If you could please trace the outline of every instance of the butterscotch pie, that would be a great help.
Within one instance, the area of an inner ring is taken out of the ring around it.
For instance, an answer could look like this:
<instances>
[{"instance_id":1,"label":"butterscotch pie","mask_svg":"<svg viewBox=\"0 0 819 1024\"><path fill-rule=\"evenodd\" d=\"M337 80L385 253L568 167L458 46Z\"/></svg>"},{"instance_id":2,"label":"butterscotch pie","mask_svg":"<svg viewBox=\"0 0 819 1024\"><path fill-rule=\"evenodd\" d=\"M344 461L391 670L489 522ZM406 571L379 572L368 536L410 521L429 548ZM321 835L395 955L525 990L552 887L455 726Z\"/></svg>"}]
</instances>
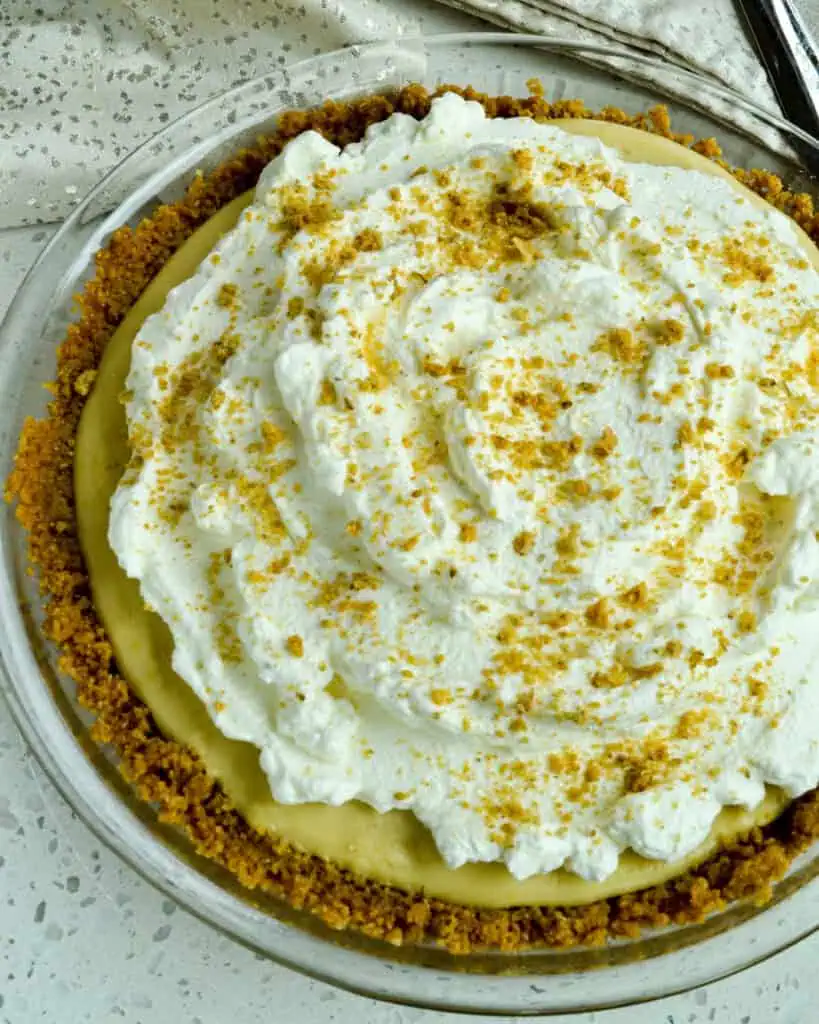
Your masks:
<instances>
[{"instance_id":1,"label":"butterscotch pie","mask_svg":"<svg viewBox=\"0 0 819 1024\"><path fill-rule=\"evenodd\" d=\"M46 630L96 720L95 737L117 748L126 777L204 852L240 878L328 921L395 942L437 941L456 951L599 942L647 927L696 920L729 900L762 895L819 832L819 441L819 221L808 197L789 193L774 175L728 169L716 144L673 135L662 108L636 118L534 96L521 100L410 86L391 98L377 96L281 117L277 132L193 183L182 200L113 235L63 344L48 418L26 424L10 485L47 598Z\"/></svg>"}]
</instances>

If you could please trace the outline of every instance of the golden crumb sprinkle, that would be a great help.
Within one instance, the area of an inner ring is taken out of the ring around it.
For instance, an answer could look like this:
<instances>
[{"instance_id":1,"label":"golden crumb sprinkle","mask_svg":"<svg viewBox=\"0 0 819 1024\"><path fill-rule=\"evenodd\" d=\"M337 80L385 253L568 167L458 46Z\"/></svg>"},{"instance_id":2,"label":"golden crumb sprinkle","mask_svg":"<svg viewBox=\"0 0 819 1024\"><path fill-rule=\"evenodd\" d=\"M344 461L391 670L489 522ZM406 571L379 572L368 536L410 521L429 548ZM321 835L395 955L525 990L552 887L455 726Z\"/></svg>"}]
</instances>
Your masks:
<instances>
[{"instance_id":1,"label":"golden crumb sprinkle","mask_svg":"<svg viewBox=\"0 0 819 1024\"><path fill-rule=\"evenodd\" d=\"M604 460L610 456L617 447L618 439L616 434L611 427L606 426L601 433L600 437L589 449L591 455L599 460Z\"/></svg>"},{"instance_id":2,"label":"golden crumb sprinkle","mask_svg":"<svg viewBox=\"0 0 819 1024\"><path fill-rule=\"evenodd\" d=\"M337 393L335 385L331 380L324 378L321 382L319 396L319 405L326 406L334 405L337 401Z\"/></svg>"},{"instance_id":3,"label":"golden crumb sprinkle","mask_svg":"<svg viewBox=\"0 0 819 1024\"><path fill-rule=\"evenodd\" d=\"M452 703L453 699L451 692L449 690L441 688L437 688L430 691L430 700L435 704L439 706L444 706Z\"/></svg>"},{"instance_id":4,"label":"golden crumb sprinkle","mask_svg":"<svg viewBox=\"0 0 819 1024\"><path fill-rule=\"evenodd\" d=\"M304 653L304 645L302 637L297 634L293 634L287 637L285 645L288 653L295 657L302 658Z\"/></svg>"},{"instance_id":5,"label":"golden crumb sprinkle","mask_svg":"<svg viewBox=\"0 0 819 1024\"><path fill-rule=\"evenodd\" d=\"M767 240L758 236L749 235L739 239L729 239L724 242L721 253L722 258L728 269L723 276L723 281L730 286L737 286L748 282L765 283L774 278L776 272L765 257L764 251L767 247Z\"/></svg>"},{"instance_id":6,"label":"golden crumb sprinkle","mask_svg":"<svg viewBox=\"0 0 819 1024\"><path fill-rule=\"evenodd\" d=\"M740 614L737 620L737 628L742 633L751 633L757 628L757 618L755 613L750 610L743 610Z\"/></svg>"},{"instance_id":7,"label":"golden crumb sprinkle","mask_svg":"<svg viewBox=\"0 0 819 1024\"><path fill-rule=\"evenodd\" d=\"M695 738L702 735L704 727L713 713L708 709L700 709L686 712L681 715L674 730L675 737L687 739Z\"/></svg>"},{"instance_id":8,"label":"golden crumb sprinkle","mask_svg":"<svg viewBox=\"0 0 819 1024\"><path fill-rule=\"evenodd\" d=\"M693 445L697 436L690 422L686 420L681 423L677 431L677 446L681 447Z\"/></svg>"},{"instance_id":9,"label":"golden crumb sprinkle","mask_svg":"<svg viewBox=\"0 0 819 1024\"><path fill-rule=\"evenodd\" d=\"M303 229L312 232L320 231L328 224L338 219L341 215L326 195L326 190L321 188L317 189L318 195L310 195L306 185L301 182L289 182L277 188L280 207L280 219L271 225L276 230L282 233L284 241Z\"/></svg>"},{"instance_id":10,"label":"golden crumb sprinkle","mask_svg":"<svg viewBox=\"0 0 819 1024\"><path fill-rule=\"evenodd\" d=\"M587 497L591 492L591 487L587 480L581 479L576 479L570 482L575 495L579 497Z\"/></svg>"},{"instance_id":11,"label":"golden crumb sprinkle","mask_svg":"<svg viewBox=\"0 0 819 1024\"><path fill-rule=\"evenodd\" d=\"M609 600L603 597L586 608L585 615L588 622L593 626L600 629L606 629L610 625L612 609Z\"/></svg>"},{"instance_id":12,"label":"golden crumb sprinkle","mask_svg":"<svg viewBox=\"0 0 819 1024\"><path fill-rule=\"evenodd\" d=\"M629 682L631 678L625 668L620 664L616 662L607 669L594 672L591 678L591 682L593 687L601 689L610 689L619 688L625 685Z\"/></svg>"},{"instance_id":13,"label":"golden crumb sprinkle","mask_svg":"<svg viewBox=\"0 0 819 1024\"><path fill-rule=\"evenodd\" d=\"M657 344L665 346L678 343L683 340L685 333L684 325L678 320L674 319L666 319L656 323L653 327L653 334Z\"/></svg>"},{"instance_id":14,"label":"golden crumb sprinkle","mask_svg":"<svg viewBox=\"0 0 819 1024\"><path fill-rule=\"evenodd\" d=\"M533 155L529 150L521 149L516 149L511 152L512 159L517 168L523 172L527 172L531 171L534 165L534 159Z\"/></svg>"},{"instance_id":15,"label":"golden crumb sprinkle","mask_svg":"<svg viewBox=\"0 0 819 1024\"><path fill-rule=\"evenodd\" d=\"M371 228L367 228L358 233L353 240L353 245L358 251L365 252L371 252L380 250L383 245L382 235L376 230Z\"/></svg>"},{"instance_id":16,"label":"golden crumb sprinkle","mask_svg":"<svg viewBox=\"0 0 819 1024\"><path fill-rule=\"evenodd\" d=\"M599 336L593 347L594 351L604 352L612 358L624 363L635 363L642 360L645 356L645 348L634 335L631 331L625 328L612 328Z\"/></svg>"},{"instance_id":17,"label":"golden crumb sprinkle","mask_svg":"<svg viewBox=\"0 0 819 1024\"><path fill-rule=\"evenodd\" d=\"M513 538L513 549L519 556L524 556L530 553L534 547L536 538L534 533L530 531L522 531Z\"/></svg>"},{"instance_id":18,"label":"golden crumb sprinkle","mask_svg":"<svg viewBox=\"0 0 819 1024\"><path fill-rule=\"evenodd\" d=\"M268 453L274 450L289 438L285 430L273 423L268 421L262 421L260 428L263 439L265 449Z\"/></svg>"},{"instance_id":19,"label":"golden crumb sprinkle","mask_svg":"<svg viewBox=\"0 0 819 1024\"><path fill-rule=\"evenodd\" d=\"M643 608L647 607L649 600L649 590L646 582L640 582L620 595L620 601L625 605L635 608Z\"/></svg>"},{"instance_id":20,"label":"golden crumb sprinkle","mask_svg":"<svg viewBox=\"0 0 819 1024\"><path fill-rule=\"evenodd\" d=\"M477 539L478 533L477 526L473 523L462 523L459 528L459 538L462 542L467 543L473 542Z\"/></svg>"},{"instance_id":21,"label":"golden crumb sprinkle","mask_svg":"<svg viewBox=\"0 0 819 1024\"><path fill-rule=\"evenodd\" d=\"M236 285L232 283L223 283L218 290L216 298L216 303L221 307L230 309L235 305L238 289Z\"/></svg>"},{"instance_id":22,"label":"golden crumb sprinkle","mask_svg":"<svg viewBox=\"0 0 819 1024\"><path fill-rule=\"evenodd\" d=\"M562 530L556 542L555 547L557 553L563 556L571 558L576 557L579 553L579 532L580 528L577 523L573 523Z\"/></svg>"},{"instance_id":23,"label":"golden crumb sprinkle","mask_svg":"<svg viewBox=\"0 0 819 1024\"><path fill-rule=\"evenodd\" d=\"M722 364L714 362L706 363L705 371L708 378L712 380L719 380L730 379L734 377L735 373L732 367L727 364Z\"/></svg>"}]
</instances>

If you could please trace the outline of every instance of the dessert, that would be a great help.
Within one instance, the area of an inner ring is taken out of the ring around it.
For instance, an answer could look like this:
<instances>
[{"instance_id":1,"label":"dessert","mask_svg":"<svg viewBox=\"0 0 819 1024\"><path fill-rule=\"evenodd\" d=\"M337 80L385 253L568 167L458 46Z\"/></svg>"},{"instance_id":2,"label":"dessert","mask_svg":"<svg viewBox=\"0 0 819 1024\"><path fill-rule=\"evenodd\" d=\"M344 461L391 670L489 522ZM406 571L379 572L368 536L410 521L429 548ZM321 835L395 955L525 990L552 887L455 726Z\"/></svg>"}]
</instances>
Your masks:
<instances>
[{"instance_id":1,"label":"dessert","mask_svg":"<svg viewBox=\"0 0 819 1024\"><path fill-rule=\"evenodd\" d=\"M793 697L800 649L789 647L800 580L764 575L779 554L796 564L810 554L809 511L796 532L779 497L804 487L809 463L776 447L811 425L811 351L774 349L786 318L804 347L814 326L806 318L816 295L811 245L786 219L701 173L628 164L598 143L531 120L487 119L482 108L449 94L422 123L396 118L341 155L315 136L303 135L264 173L257 203L241 214L242 199L210 228L217 233L239 215L241 226L151 321L134 308L128 447L109 430L131 349L125 323L94 379L93 358L72 383L72 395L93 393L77 440L77 508L96 606L127 678L140 693L153 673L161 682L147 703L172 737L191 723L165 704L169 660L209 708L218 732L199 711L189 742L251 825L270 828L336 872L380 880L389 934L427 928L436 912L479 921L487 906L535 905L533 910L497 911L489 932L466 932L473 942L585 941L639 916L640 897L588 904L558 938L537 907L580 903L681 874L687 862L771 815L815 783L815 744L777 746L771 721ZM100 492L116 487L130 447L131 463L111 505L111 547L174 634L172 647L100 541ZM726 856L647 899L705 908L709 884L728 870ZM743 848L773 873L786 861L785 847L756 831ZM260 791L255 746L278 805ZM620 127L614 144L650 149ZM748 465L756 476L750 498L739 487ZM659 164L689 156L669 142ZM744 804L750 813L725 812L708 838L721 806Z\"/></svg>"}]
</instances>

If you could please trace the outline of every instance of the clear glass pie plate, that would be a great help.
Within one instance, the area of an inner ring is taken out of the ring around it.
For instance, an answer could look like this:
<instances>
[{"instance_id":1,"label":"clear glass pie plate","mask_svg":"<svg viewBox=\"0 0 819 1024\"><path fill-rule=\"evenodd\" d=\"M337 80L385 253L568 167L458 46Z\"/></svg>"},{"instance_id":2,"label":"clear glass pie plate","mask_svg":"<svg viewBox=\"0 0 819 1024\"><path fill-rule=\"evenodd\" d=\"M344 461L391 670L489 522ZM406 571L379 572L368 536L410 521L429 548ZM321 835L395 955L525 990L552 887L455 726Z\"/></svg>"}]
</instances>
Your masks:
<instances>
[{"instance_id":1,"label":"clear glass pie plate","mask_svg":"<svg viewBox=\"0 0 819 1024\"><path fill-rule=\"evenodd\" d=\"M196 855L184 835L159 821L152 808L139 802L118 774L114 757L90 741L88 714L77 705L72 686L59 671L57 653L38 632L40 595L26 565L25 540L10 508L5 509L0 527L0 650L3 690L22 731L49 776L93 831L137 871L205 921L274 960L350 990L401 1003L483 1013L542 1014L628 1005L685 990L748 967L803 938L819 926L819 847L795 863L765 906L735 904L700 924L670 929L602 947L509 954L496 951L456 957L438 948L394 948L356 934L330 931L310 916L243 889L235 878ZM24 417L43 413L47 398L42 385L54 376L56 347L73 315L72 300L92 271L94 256L119 225L136 223L159 203L178 199L196 171L210 169L270 127L282 111L389 89L406 83L471 85L489 94L527 95L527 80L538 78L548 100L581 97L592 110L614 105L634 114L661 102L668 104L674 129L719 140L730 163L778 172L794 190L819 192L819 185L803 167L819 167L819 143L712 82L619 48L580 46L556 39L488 33L398 40L358 46L300 63L242 85L202 105L160 133L118 165L80 205L38 259L13 302L3 325L0 365L0 474L8 476ZM670 83L671 93L647 83L660 73ZM616 71L594 65L601 52L616 65Z\"/></svg>"}]
</instances>

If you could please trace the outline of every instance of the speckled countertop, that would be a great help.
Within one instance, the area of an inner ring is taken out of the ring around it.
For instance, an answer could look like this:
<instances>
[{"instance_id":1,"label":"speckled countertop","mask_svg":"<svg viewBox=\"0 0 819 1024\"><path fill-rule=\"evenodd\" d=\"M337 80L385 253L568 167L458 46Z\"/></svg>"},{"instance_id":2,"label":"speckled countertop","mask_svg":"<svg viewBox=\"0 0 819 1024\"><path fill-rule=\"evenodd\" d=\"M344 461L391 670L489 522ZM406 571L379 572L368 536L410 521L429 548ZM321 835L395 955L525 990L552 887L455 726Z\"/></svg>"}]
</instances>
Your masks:
<instances>
[{"instance_id":1,"label":"speckled countertop","mask_svg":"<svg viewBox=\"0 0 819 1024\"><path fill-rule=\"evenodd\" d=\"M100 845L58 796L26 751L0 697L0 1024L101 1024L111 1021L200 1024L293 1022L297 1024L438 1024L467 1018L379 1004L347 994L275 966L227 940L156 892ZM215 31L201 42L205 71L223 68L231 81L253 72L242 63L254 17L266 0L231 0L230 31L225 38L226 6L222 0L0 0L0 44L25 43L27 64L40 63L29 78L21 74L0 76L0 141L0 223L8 224L63 214L122 145L134 145L129 109L143 97L146 62L125 68L115 83L102 56L117 57L120 44L136 59L156 42L161 56L175 18L195 9ZM582 1024L813 1024L819 1017L819 974L816 970L819 936L757 968L703 990L638 1008L571 1017ZM290 60L358 38L371 38L401 29L444 31L476 26L468 18L424 0L311 0L320 16L311 21L299 0L267 0L283 18L306 25L303 32L273 40L269 61ZM67 145L80 147L65 169L45 147L24 151L52 100L59 105L69 92L82 107L82 83L88 84L96 104L113 104L115 130L102 154L88 151L91 135L72 136L70 116L65 126ZM0 230L0 315L53 227ZM72 58L67 36L78 37L82 17L93 30L90 48ZM666 0L653 9L685 11L688 0ZM154 103L157 128L171 113ZM207 80L207 92L229 83ZM267 51L253 50L253 60L266 60Z\"/></svg>"},{"instance_id":2,"label":"speckled countertop","mask_svg":"<svg viewBox=\"0 0 819 1024\"><path fill-rule=\"evenodd\" d=\"M149 1024L177 1021L187 1024L244 1024L290 1022L301 1024L447 1024L470 1018L378 1004L337 990L266 962L210 929L158 893L98 843L57 794L26 750L0 697L0 1024L102 1024L109 1021ZM763 965L696 992L640 1007L550 1020L604 1024L815 1024L819 1002L819 935ZM50 235L52 228L21 228L0 232L0 316L34 257Z\"/></svg>"}]
</instances>

